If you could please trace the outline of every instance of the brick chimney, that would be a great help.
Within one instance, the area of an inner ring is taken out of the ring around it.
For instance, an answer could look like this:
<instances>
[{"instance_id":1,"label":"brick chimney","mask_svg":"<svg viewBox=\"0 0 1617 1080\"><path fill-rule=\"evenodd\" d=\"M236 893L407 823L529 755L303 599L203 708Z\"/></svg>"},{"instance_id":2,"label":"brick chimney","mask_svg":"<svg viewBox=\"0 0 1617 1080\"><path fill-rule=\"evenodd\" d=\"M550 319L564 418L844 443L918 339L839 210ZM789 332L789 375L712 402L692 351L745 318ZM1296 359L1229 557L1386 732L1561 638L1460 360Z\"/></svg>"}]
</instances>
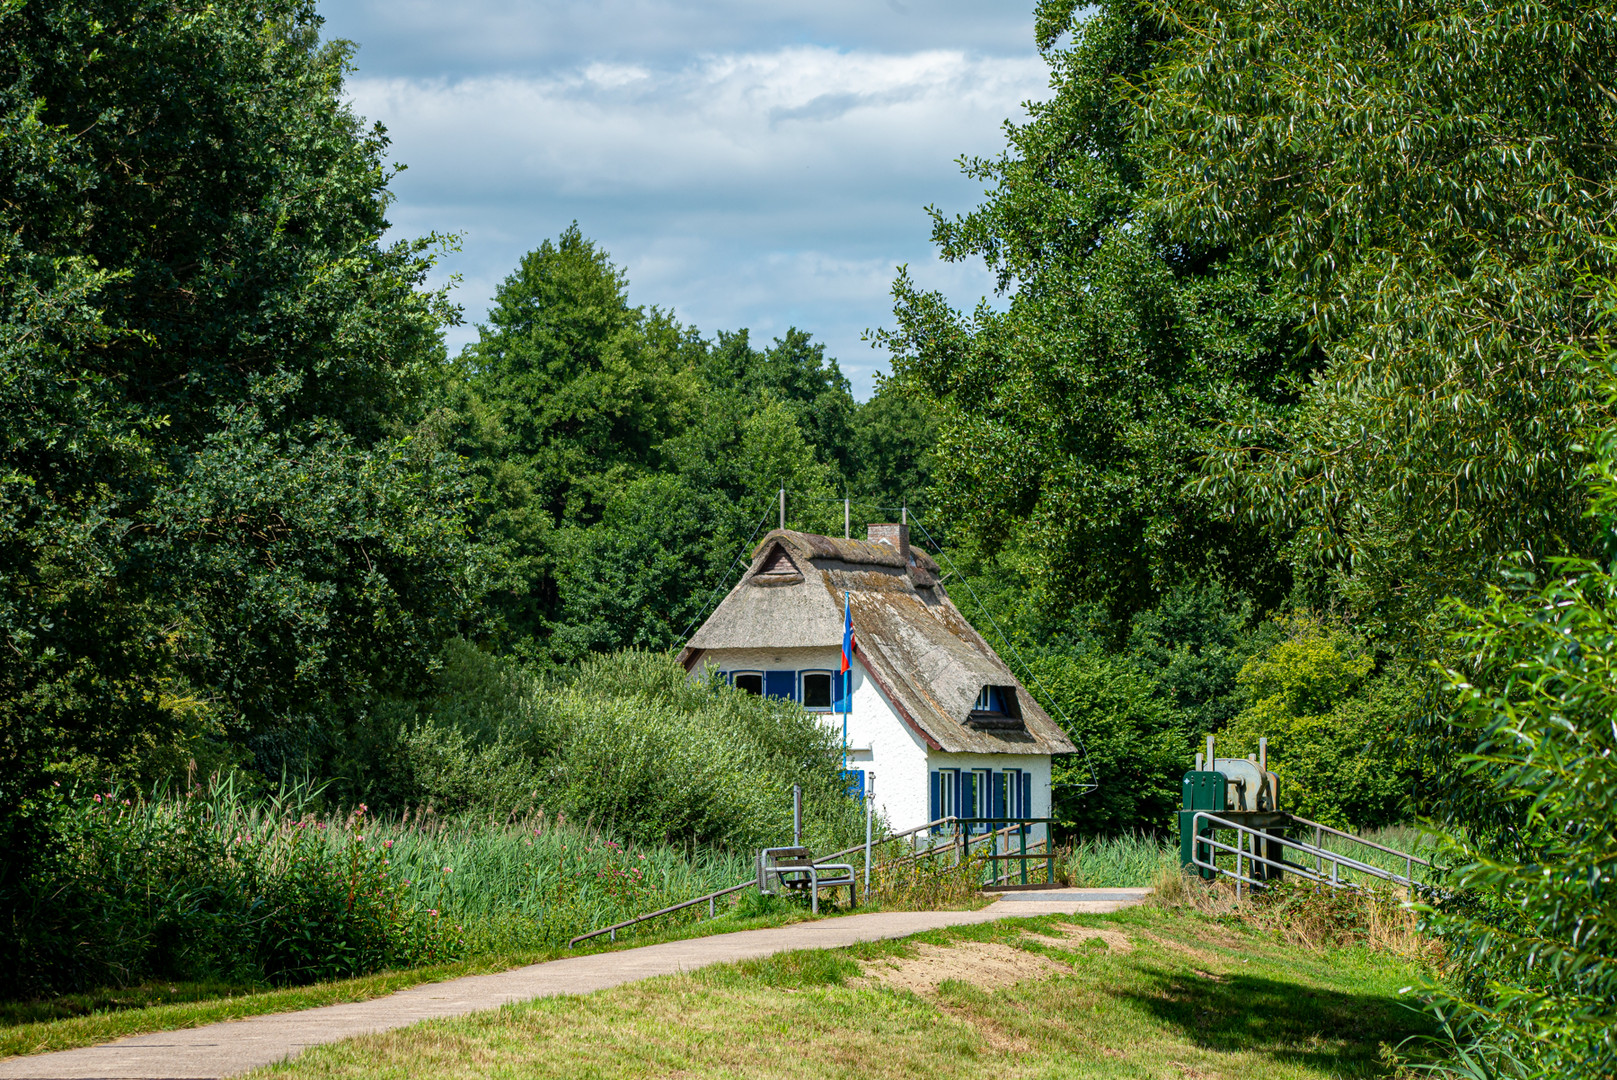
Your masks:
<instances>
[{"instance_id":1,"label":"brick chimney","mask_svg":"<svg viewBox=\"0 0 1617 1080\"><path fill-rule=\"evenodd\" d=\"M895 548L903 558L907 567L910 559L909 528L907 524L886 524L868 524L867 529L867 539L871 542L885 543Z\"/></svg>"}]
</instances>

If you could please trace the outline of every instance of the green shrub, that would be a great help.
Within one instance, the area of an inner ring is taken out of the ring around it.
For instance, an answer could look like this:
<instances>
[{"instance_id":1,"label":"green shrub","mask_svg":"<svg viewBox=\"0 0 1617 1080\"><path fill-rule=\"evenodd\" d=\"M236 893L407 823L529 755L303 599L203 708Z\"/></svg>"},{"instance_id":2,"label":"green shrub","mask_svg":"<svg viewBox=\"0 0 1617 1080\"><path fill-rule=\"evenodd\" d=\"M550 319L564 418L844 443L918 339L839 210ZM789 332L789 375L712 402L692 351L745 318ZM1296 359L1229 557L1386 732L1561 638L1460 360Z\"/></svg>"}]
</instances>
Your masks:
<instances>
[{"instance_id":1,"label":"green shrub","mask_svg":"<svg viewBox=\"0 0 1617 1080\"><path fill-rule=\"evenodd\" d=\"M1472 1055L1533 1077L1609 1077L1617 1074L1617 880L1617 723L1617 579L1607 567L1584 560L1556 560L1548 582L1524 573L1477 608L1458 607L1471 625L1459 635L1465 659L1447 672L1456 699L1442 735L1470 745L1451 772L1441 809L1452 830L1445 838L1456 895L1433 914L1432 926L1448 943L1459 976L1433 992L1434 1004L1454 1030L1480 1036ZM1609 523L1617 520L1617 433L1602 435L1592 483L1595 511Z\"/></svg>"},{"instance_id":2,"label":"green shrub","mask_svg":"<svg viewBox=\"0 0 1617 1080\"><path fill-rule=\"evenodd\" d=\"M107 792L85 797L54 795L48 809L54 832L45 857L4 896L7 921L0 938L18 995L125 984L145 978L294 982L356 974L440 958L449 952L429 917L412 902L379 848L354 827L328 834L328 824L303 815L259 816L227 784L174 797L149 800ZM363 822L363 808L351 821Z\"/></svg>"},{"instance_id":3,"label":"green shrub","mask_svg":"<svg viewBox=\"0 0 1617 1080\"><path fill-rule=\"evenodd\" d=\"M1267 737L1269 766L1281 776L1281 803L1285 809L1341 829L1378 827L1408 818L1410 789L1418 769L1402 747L1402 735L1420 688L1414 680L1393 675L1374 676L1375 662L1363 638L1349 629L1304 612L1278 620L1284 634L1246 662L1237 679L1249 702L1225 731L1220 757L1257 753L1259 737Z\"/></svg>"},{"instance_id":4,"label":"green shrub","mask_svg":"<svg viewBox=\"0 0 1617 1080\"><path fill-rule=\"evenodd\" d=\"M588 659L573 667L535 676L510 659L491 657L462 642L453 644L429 709L407 718L397 740L400 774L390 783L393 807L430 805L439 815L471 810L502 815L541 810L604 828L625 841L643 845L667 843L751 850L790 837L791 787L799 783L805 790L806 841L825 850L854 843L863 835L862 809L842 791L839 735L791 702L757 697L692 677L668 654L633 651Z\"/></svg>"}]
</instances>

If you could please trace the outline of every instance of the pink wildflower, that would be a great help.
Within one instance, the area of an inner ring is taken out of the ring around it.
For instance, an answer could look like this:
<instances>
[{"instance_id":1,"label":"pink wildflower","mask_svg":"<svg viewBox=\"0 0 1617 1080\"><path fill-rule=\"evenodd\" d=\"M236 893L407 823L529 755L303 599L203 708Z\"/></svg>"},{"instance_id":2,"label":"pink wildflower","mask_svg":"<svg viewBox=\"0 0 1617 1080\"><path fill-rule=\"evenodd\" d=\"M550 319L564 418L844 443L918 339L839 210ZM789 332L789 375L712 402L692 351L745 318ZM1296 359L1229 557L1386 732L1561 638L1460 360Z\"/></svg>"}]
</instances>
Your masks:
<instances>
[{"instance_id":1,"label":"pink wildflower","mask_svg":"<svg viewBox=\"0 0 1617 1080\"><path fill-rule=\"evenodd\" d=\"M390 849L393 845L393 841L391 839L383 841L383 845L384 849Z\"/></svg>"}]
</instances>

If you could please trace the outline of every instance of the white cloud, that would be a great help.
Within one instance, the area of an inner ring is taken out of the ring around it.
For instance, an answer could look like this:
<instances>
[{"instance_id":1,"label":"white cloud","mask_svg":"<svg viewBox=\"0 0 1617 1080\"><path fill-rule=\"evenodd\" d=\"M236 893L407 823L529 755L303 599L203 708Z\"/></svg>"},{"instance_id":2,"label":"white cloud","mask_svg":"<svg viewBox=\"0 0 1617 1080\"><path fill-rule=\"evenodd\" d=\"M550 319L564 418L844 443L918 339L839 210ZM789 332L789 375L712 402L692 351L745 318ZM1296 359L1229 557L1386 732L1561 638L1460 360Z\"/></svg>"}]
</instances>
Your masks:
<instances>
[{"instance_id":1,"label":"white cloud","mask_svg":"<svg viewBox=\"0 0 1617 1080\"><path fill-rule=\"evenodd\" d=\"M794 323L826 341L864 395L880 359L858 343L859 331L891 317L887 296L896 263L910 263L918 278L968 305L992 285L981 269L937 264L931 255L924 204L963 211L981 196L952 163L959 154L994 154L1003 146L1002 119L1021 116L1020 102L1043 93L1047 71L1037 56L982 56L945 48L902 53L794 45L772 49L713 53L672 68L598 59L546 76L503 74L458 78L358 78L349 85L358 112L389 127L396 157L411 167L394 185L400 197L393 219L401 232L464 231L466 251L448 267L465 275L461 298L474 322L517 257L574 220L630 271L633 301L672 307L706 331L749 326L767 337Z\"/></svg>"}]
</instances>

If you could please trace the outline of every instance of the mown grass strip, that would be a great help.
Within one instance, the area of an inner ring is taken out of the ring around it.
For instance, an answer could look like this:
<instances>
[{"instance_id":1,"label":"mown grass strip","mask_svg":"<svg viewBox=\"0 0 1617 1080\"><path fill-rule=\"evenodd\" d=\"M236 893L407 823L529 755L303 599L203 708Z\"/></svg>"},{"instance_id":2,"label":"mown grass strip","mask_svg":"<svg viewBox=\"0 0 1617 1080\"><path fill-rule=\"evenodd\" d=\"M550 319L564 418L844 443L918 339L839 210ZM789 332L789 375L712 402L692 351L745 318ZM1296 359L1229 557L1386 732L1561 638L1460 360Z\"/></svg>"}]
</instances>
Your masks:
<instances>
[{"instance_id":1,"label":"mown grass strip","mask_svg":"<svg viewBox=\"0 0 1617 1080\"><path fill-rule=\"evenodd\" d=\"M1420 974L1412 960L1359 946L1313 951L1192 912L1141 907L1105 916L1012 919L838 950L799 952L656 979L578 997L557 997L311 1049L293 1061L248 1074L258 1080L333 1080L337 1078L636 1077L652 1075L847 1078L1021 1076L1095 1077L1190 1076L1292 1080L1387 1075L1381 1047L1430 1030L1427 1019L1403 1006L1397 992ZM976 941L1040 954L1039 975L994 989L952 978L926 994L868 984L865 962L901 962L923 944L959 949ZM1111 929L1127 936L1130 949L1077 941L1062 930L1064 924Z\"/></svg>"}]
</instances>

